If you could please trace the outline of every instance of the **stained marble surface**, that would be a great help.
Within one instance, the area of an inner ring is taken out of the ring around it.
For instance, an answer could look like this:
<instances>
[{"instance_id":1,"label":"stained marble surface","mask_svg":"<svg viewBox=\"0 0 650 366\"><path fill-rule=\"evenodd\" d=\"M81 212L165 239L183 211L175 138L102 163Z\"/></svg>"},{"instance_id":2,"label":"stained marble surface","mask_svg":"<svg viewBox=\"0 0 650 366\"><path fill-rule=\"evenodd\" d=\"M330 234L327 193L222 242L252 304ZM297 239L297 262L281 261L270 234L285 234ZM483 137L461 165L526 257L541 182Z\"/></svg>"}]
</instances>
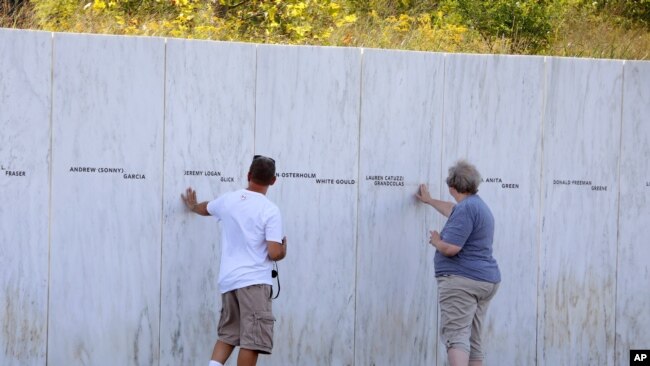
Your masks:
<instances>
[{"instance_id":1,"label":"stained marble surface","mask_svg":"<svg viewBox=\"0 0 650 366\"><path fill-rule=\"evenodd\" d=\"M255 153L273 157L277 163L278 181L270 189L268 195L281 209L285 234L288 240L288 256L279 263L281 294L272 305L276 317L274 350L272 357L261 357L261 365L352 365L354 361L355 266L357 231L357 213L360 75L361 58L359 49L275 46L259 45L257 63Z\"/></svg>"},{"instance_id":2,"label":"stained marble surface","mask_svg":"<svg viewBox=\"0 0 650 366\"><path fill-rule=\"evenodd\" d=\"M428 243L428 231L434 228L435 210L419 202L415 197L419 184L426 183L436 196L439 189L441 146L444 58L443 54L371 50L364 50L362 72L362 99L360 135L359 190L355 351L355 365L422 365L435 363L437 343L437 299L433 263L434 250Z\"/></svg>"},{"instance_id":3,"label":"stained marble surface","mask_svg":"<svg viewBox=\"0 0 650 366\"><path fill-rule=\"evenodd\" d=\"M620 186L619 231L616 295L616 352L614 365L629 365L629 349L648 349L650 340L650 314L647 310L650 297L650 261L650 251L646 239L650 237L650 181L650 84L650 62L631 62L627 61L624 66L624 81L622 121L622 140L620 162Z\"/></svg>"},{"instance_id":4,"label":"stained marble surface","mask_svg":"<svg viewBox=\"0 0 650 366\"><path fill-rule=\"evenodd\" d=\"M161 260L164 74L164 39L147 38L54 34L52 185L50 299L48 342L48 365L158 365L159 357L160 279Z\"/></svg>"},{"instance_id":5,"label":"stained marble surface","mask_svg":"<svg viewBox=\"0 0 650 366\"><path fill-rule=\"evenodd\" d=\"M0 306L0 365L32 365L45 364L47 328L49 187L50 129L50 99L52 41L50 33L0 29L0 198Z\"/></svg>"},{"instance_id":6,"label":"stained marble surface","mask_svg":"<svg viewBox=\"0 0 650 366\"><path fill-rule=\"evenodd\" d=\"M0 29L0 189L5 204L0 205L0 322L0 365L206 364L215 339L220 299L218 293L219 227L214 221L185 213L179 195L190 184L206 200L243 185L252 154L265 154L277 159L279 179L268 194L282 209L289 256L279 264L283 291L273 307L277 318L274 355L260 357L260 365L444 364L444 352L437 338L437 300L428 230L443 227L444 219L412 198L419 182L428 182L433 194L449 200L444 181L448 166L461 157L475 163L485 178L480 192L497 218L495 252L504 279L486 320L486 364L627 364L630 348L648 348L640 341L648 338L646 247L637 239L647 237L647 203L650 199L648 107L649 63L557 58L455 55L335 48L267 46L147 38L54 34Z\"/></svg>"},{"instance_id":7,"label":"stained marble surface","mask_svg":"<svg viewBox=\"0 0 650 366\"><path fill-rule=\"evenodd\" d=\"M542 215L540 253L540 272L538 342L539 365L582 364L614 365L614 337L616 293L616 261L618 205L618 166L620 146L623 63L619 61L549 58L547 64L545 120L543 135L543 164Z\"/></svg>"},{"instance_id":8,"label":"stained marble surface","mask_svg":"<svg viewBox=\"0 0 650 366\"><path fill-rule=\"evenodd\" d=\"M535 365L537 305L538 227L540 215L541 140L544 88L544 57L530 57L457 54L446 56L445 79L444 131L443 140L441 194L442 199L454 202L444 183L449 167L460 159L465 159L476 166L484 180L479 187L479 195L490 208L495 219L493 254L499 265L502 279L498 293L491 302L484 325L483 344L486 364L503 365ZM444 351L439 354L439 365L447 358Z\"/></svg>"},{"instance_id":9,"label":"stained marble surface","mask_svg":"<svg viewBox=\"0 0 650 366\"><path fill-rule=\"evenodd\" d=\"M220 250L220 231L216 220L195 215L187 211L179 196L189 185L196 189L199 201L210 200L225 192L246 187L246 176L253 153L255 109L255 79L256 45L179 40L167 41L166 62L166 82L163 247L162 254L161 365L196 365L207 364L216 339L221 301L218 285ZM231 364L235 364L236 354L231 357Z\"/></svg>"}]
</instances>

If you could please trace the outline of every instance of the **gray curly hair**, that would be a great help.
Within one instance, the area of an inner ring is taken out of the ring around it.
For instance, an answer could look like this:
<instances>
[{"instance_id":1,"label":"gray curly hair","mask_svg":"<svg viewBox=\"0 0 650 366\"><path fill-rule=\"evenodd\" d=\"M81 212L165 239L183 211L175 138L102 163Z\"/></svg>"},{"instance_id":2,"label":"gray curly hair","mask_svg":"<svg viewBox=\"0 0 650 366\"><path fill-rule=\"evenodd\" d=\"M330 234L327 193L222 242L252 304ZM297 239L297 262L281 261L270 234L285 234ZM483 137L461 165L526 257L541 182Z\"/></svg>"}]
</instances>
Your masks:
<instances>
[{"instance_id":1,"label":"gray curly hair","mask_svg":"<svg viewBox=\"0 0 650 366\"><path fill-rule=\"evenodd\" d=\"M475 166L464 160L460 160L449 168L446 183L448 186L453 188L460 193L476 194L478 191L478 187L481 182L481 176Z\"/></svg>"}]
</instances>

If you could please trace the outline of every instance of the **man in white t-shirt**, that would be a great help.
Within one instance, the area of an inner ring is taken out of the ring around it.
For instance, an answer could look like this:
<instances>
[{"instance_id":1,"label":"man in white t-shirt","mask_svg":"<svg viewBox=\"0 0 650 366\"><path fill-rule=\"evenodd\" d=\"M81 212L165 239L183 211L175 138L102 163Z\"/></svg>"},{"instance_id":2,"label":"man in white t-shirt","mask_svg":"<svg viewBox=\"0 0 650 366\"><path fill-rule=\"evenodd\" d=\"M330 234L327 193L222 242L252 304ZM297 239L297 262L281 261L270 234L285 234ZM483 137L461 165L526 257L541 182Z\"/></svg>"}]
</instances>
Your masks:
<instances>
[{"instance_id":1,"label":"man in white t-shirt","mask_svg":"<svg viewBox=\"0 0 650 366\"><path fill-rule=\"evenodd\" d=\"M281 214L277 206L266 197L267 189L275 183L275 160L256 154L250 167L247 188L227 193L212 201L197 202L196 193L191 187L186 190L186 194L181 196L186 205L192 212L205 216L214 216L222 224L221 257L219 280L219 285L222 298L222 307L218 330L218 340L215 345L209 366L222 366L230 356L235 347L240 346L237 366L256 365L259 353L270 354L273 346L273 324L275 320L273 315L271 298L273 261L279 261L286 256L286 239L283 235Z\"/></svg>"}]
</instances>

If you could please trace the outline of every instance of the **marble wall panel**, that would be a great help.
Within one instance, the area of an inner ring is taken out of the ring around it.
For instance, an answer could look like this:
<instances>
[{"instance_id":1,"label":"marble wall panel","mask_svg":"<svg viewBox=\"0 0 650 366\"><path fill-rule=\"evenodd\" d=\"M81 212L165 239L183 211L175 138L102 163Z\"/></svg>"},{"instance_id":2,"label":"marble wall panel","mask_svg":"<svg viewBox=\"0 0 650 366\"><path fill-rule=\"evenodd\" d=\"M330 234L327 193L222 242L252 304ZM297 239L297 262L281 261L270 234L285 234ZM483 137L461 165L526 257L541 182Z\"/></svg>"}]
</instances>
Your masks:
<instances>
[{"instance_id":1,"label":"marble wall panel","mask_svg":"<svg viewBox=\"0 0 650 366\"><path fill-rule=\"evenodd\" d=\"M282 208L290 255L279 264L283 289L274 305L277 318L274 355L260 357L260 364L407 364L444 363L444 352L438 343L436 289L427 230L442 227L444 220L432 209L416 203L413 197L419 182L428 182L433 193L450 200L444 182L447 167L460 157L475 163L485 178L480 193L497 217L495 252L503 273L503 282L487 316L485 343L487 364L627 364L630 348L646 348L648 320L643 311L647 302L645 249L637 239L648 236L644 227L650 183L648 164L648 63L573 59L429 54L366 50L346 49L249 45L169 40L166 55L164 40L63 34L46 33L0 30L0 186L4 203L0 208L0 287L0 365L17 364L199 364L207 361L214 342L220 302L218 292L219 226L212 221L185 213L178 195L191 184L205 200L246 184L244 176L254 152L276 158L279 178L268 194ZM51 257L48 306L48 250Z\"/></svg>"},{"instance_id":2,"label":"marble wall panel","mask_svg":"<svg viewBox=\"0 0 650 366\"><path fill-rule=\"evenodd\" d=\"M146 38L54 34L53 109L50 307L48 345L48 365L146 365L159 364L160 279L161 251L164 88L164 39Z\"/></svg>"},{"instance_id":3,"label":"marble wall panel","mask_svg":"<svg viewBox=\"0 0 650 366\"><path fill-rule=\"evenodd\" d=\"M273 304L276 317L274 354L270 357L262 357L264 364L281 365L350 365L354 363L355 259L356 254L359 120L361 50L335 48L268 46L260 45L258 49L257 66L255 153L273 157L277 163L278 180L267 195L282 209L284 230L288 241L288 255L279 265L282 292Z\"/></svg>"},{"instance_id":4,"label":"marble wall panel","mask_svg":"<svg viewBox=\"0 0 650 366\"><path fill-rule=\"evenodd\" d=\"M49 180L52 40L51 33L0 29L0 251L0 365L32 365L45 363L47 326L48 266Z\"/></svg>"},{"instance_id":5,"label":"marble wall panel","mask_svg":"<svg viewBox=\"0 0 650 366\"><path fill-rule=\"evenodd\" d=\"M614 332L618 203L618 167L621 131L621 108L623 69L621 61L549 58L547 62L545 115L543 137L543 160L542 215L540 253L540 277L538 321L538 361L540 365L583 364L614 365Z\"/></svg>"},{"instance_id":6,"label":"marble wall panel","mask_svg":"<svg viewBox=\"0 0 650 366\"><path fill-rule=\"evenodd\" d=\"M444 182L450 166L460 159L465 159L476 166L483 178L478 194L492 210L495 220L495 231L493 254L499 264L502 280L497 294L491 302L484 325L483 342L486 363L502 365L535 365L536 339L538 241L538 227L540 212L541 139L544 90L544 59L540 57L527 57L459 54L446 56L445 82L443 175L440 185L442 199L454 202ZM441 351L439 359L444 360L447 354Z\"/></svg>"},{"instance_id":7,"label":"marble wall panel","mask_svg":"<svg viewBox=\"0 0 650 366\"><path fill-rule=\"evenodd\" d=\"M650 345L650 314L647 310L650 297L650 261L650 248L647 244L647 240L650 236L650 180L650 87L650 62L625 62L624 69L623 110L620 167L620 187L619 232L616 295L616 352L614 365L629 365L629 349L648 349Z\"/></svg>"},{"instance_id":8,"label":"marble wall panel","mask_svg":"<svg viewBox=\"0 0 650 366\"><path fill-rule=\"evenodd\" d=\"M220 233L218 224L214 219L200 217L190 213L180 199L180 195L189 185L196 189L199 201L210 200L223 193L246 186L246 176L253 153L255 107L255 72L256 52L255 45L179 40L167 41L166 73L164 215L163 226L161 332L161 365L196 365L207 364L217 337L217 327L221 302L218 283L220 252ZM233 365L237 355L232 355Z\"/></svg>"},{"instance_id":9,"label":"marble wall panel","mask_svg":"<svg viewBox=\"0 0 650 366\"><path fill-rule=\"evenodd\" d=\"M442 119L444 55L430 53L363 50L359 189L355 353L355 365L422 365L435 363L437 342L437 307L433 260L434 249L428 244L428 232L433 226L426 217L435 218L434 209L419 202L415 197L419 184L426 183L435 193L439 190Z\"/></svg>"}]
</instances>

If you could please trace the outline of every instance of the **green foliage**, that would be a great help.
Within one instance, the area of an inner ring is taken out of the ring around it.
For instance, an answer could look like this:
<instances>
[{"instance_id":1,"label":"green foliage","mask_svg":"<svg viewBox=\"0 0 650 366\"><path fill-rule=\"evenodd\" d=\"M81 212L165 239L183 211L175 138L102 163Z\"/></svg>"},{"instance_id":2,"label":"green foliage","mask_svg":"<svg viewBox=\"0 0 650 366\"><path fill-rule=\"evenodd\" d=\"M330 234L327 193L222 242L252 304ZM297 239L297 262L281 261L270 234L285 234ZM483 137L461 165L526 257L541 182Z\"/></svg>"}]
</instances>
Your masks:
<instances>
[{"instance_id":1,"label":"green foliage","mask_svg":"<svg viewBox=\"0 0 650 366\"><path fill-rule=\"evenodd\" d=\"M650 59L650 0L316 0L0 0L0 4L23 2L20 14L0 5L0 25L58 31L160 36L252 42L371 47L431 51L454 52L536 54Z\"/></svg>"},{"instance_id":2,"label":"green foliage","mask_svg":"<svg viewBox=\"0 0 650 366\"><path fill-rule=\"evenodd\" d=\"M592 0L590 1L582 0L582 4L586 6L590 6L601 13L605 13L614 16L623 18L632 22L641 23L646 27L650 27L650 0Z\"/></svg>"},{"instance_id":3,"label":"green foliage","mask_svg":"<svg viewBox=\"0 0 650 366\"><path fill-rule=\"evenodd\" d=\"M572 0L571 6L564 8L555 26L553 40L544 54L583 57L606 58L642 59L650 59L650 33L644 24L598 8L591 2L587 4L582 0Z\"/></svg>"},{"instance_id":4,"label":"green foliage","mask_svg":"<svg viewBox=\"0 0 650 366\"><path fill-rule=\"evenodd\" d=\"M228 22L240 23L238 30L243 38L250 41L283 42L302 44L311 41L321 44L327 44L332 32L336 29L355 22L357 19L355 14L347 14L344 3L328 0L306 0L244 1L237 2L221 0L219 12L220 16Z\"/></svg>"},{"instance_id":5,"label":"green foliage","mask_svg":"<svg viewBox=\"0 0 650 366\"><path fill-rule=\"evenodd\" d=\"M373 12L381 17L398 16L403 14L406 15L416 15L424 13L433 13L438 7L440 1L436 0L349 0L348 2L353 10L362 14L372 13Z\"/></svg>"},{"instance_id":6,"label":"green foliage","mask_svg":"<svg viewBox=\"0 0 650 366\"><path fill-rule=\"evenodd\" d=\"M305 43L314 42L328 45L330 36L334 30L354 23L357 19L355 14L348 13L344 3L331 0L276 0L270 1L230 0L93 0L87 3L74 0L32 0L36 7L39 25L45 29L57 31L86 31L102 33L155 35L176 37L218 39L263 42Z\"/></svg>"},{"instance_id":7,"label":"green foliage","mask_svg":"<svg viewBox=\"0 0 650 366\"><path fill-rule=\"evenodd\" d=\"M489 44L493 44L500 39L508 39L512 52L525 52L536 53L545 48L549 41L552 27L548 6L545 1L533 0L456 0L448 3L449 7L457 10L469 27L478 31Z\"/></svg>"},{"instance_id":8,"label":"green foliage","mask_svg":"<svg viewBox=\"0 0 650 366\"><path fill-rule=\"evenodd\" d=\"M340 37L339 43L375 48L395 48L397 44L402 49L427 51L464 52L488 52L479 34L456 22L455 17L445 15L441 10L432 15L428 14L421 14L417 16L412 16L404 14L382 18L373 11L366 17L361 18L357 23L343 30L344 35L334 34Z\"/></svg>"},{"instance_id":9,"label":"green foliage","mask_svg":"<svg viewBox=\"0 0 650 366\"><path fill-rule=\"evenodd\" d=\"M38 1L34 2L36 15L38 21L41 26L46 29L59 30L69 29L71 25L74 15L78 7L79 2L75 0L62 0L58 1Z\"/></svg>"}]
</instances>

